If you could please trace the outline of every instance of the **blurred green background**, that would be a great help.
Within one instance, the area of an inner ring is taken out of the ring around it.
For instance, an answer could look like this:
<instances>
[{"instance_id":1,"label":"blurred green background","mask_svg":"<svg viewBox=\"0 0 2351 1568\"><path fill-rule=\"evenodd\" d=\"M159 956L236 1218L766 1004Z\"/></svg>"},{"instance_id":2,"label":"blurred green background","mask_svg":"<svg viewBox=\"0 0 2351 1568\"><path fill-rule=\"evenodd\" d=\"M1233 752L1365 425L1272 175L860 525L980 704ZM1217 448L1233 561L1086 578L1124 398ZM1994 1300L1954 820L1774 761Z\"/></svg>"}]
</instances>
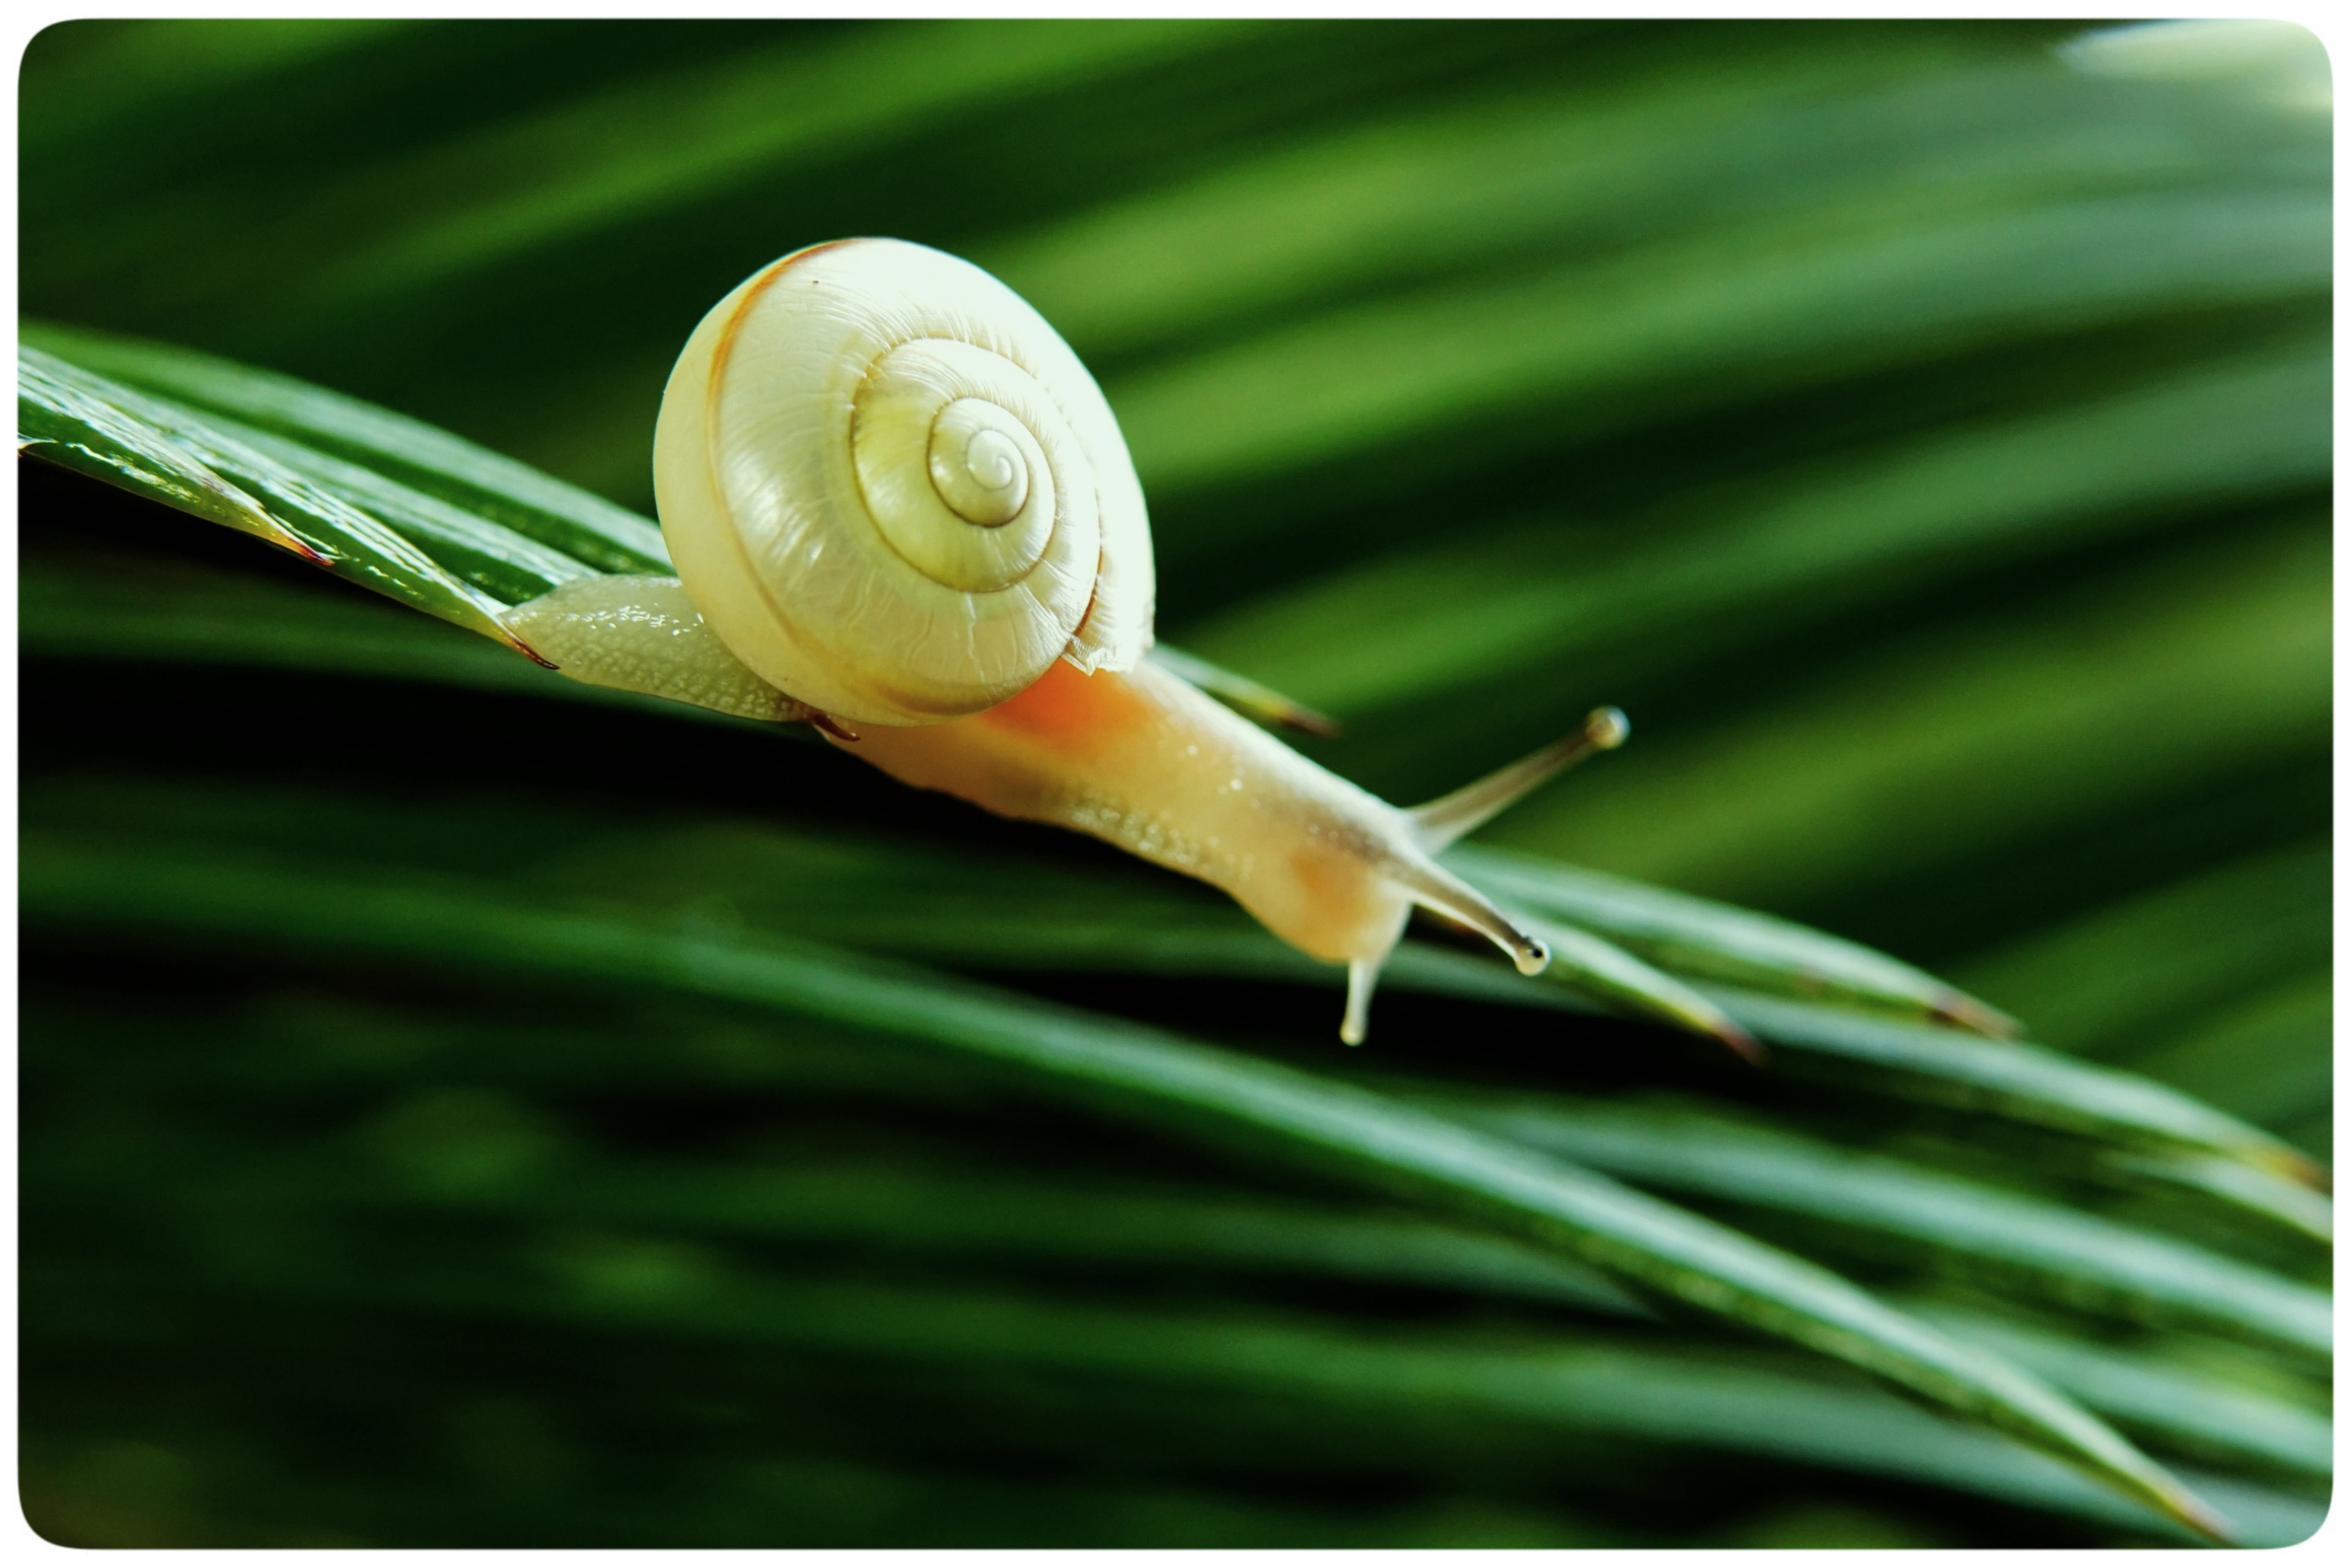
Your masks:
<instances>
[{"instance_id":1,"label":"blurred green background","mask_svg":"<svg viewBox=\"0 0 2351 1568\"><path fill-rule=\"evenodd\" d=\"M842 234L895 235L971 257L1030 299L1098 374L1151 501L1165 638L1343 718L1309 754L1393 800L1428 798L1619 704L1634 743L1499 821L1480 841L1755 906L1884 947L2020 1016L2046 1044L2167 1082L2330 1156L2330 152L2325 68L2289 37L2075 40L2079 28L2008 25L75 23L37 37L21 70L21 306L27 318L181 343L371 399L650 514L649 435L668 362L707 306L773 256ZM1332 1239L1280 1211L1402 1225L1345 1187L843 1030L778 1029L721 1006L230 949L28 913L24 963L24 1498L44 1533L82 1544L2088 1544L2145 1533L1956 1448L1886 1462L1907 1406L1779 1405L1752 1344L1701 1324L1633 1320L1516 1262L1409 1264L1430 1237ZM912 794L818 746L432 674L458 636L89 481L26 465L23 828L142 853L282 852L402 874L643 860L685 919L744 921L694 873L741 862L729 832L952 846L1023 883L1175 893L1094 846ZM2323 1285L2322 1250L2003 1162L1965 1121L1730 1065L1662 1030L1447 997L1384 996L1371 1048L1340 1060L1333 987L959 962L1002 986L1352 1077L1558 1092L1641 1117L1697 1106L2166 1227L2278 1275ZM1985 1267L1973 1250L1617 1171L1906 1299L2157 1359L2215 1400L2267 1400L2268 1448L2124 1424L2292 1535L2324 1488L2323 1365ZM334 636L394 648L410 678L366 678L92 632L96 606L308 594ZM1268 1208L1261 1244L1142 1246L1178 1196ZM801 901L847 931L899 892L847 850ZM1531 1360L1573 1351L1583 1408L1672 1409L1637 1433L1538 1405ZM496 1285L519 1270L576 1284L579 1312ZM778 1292L747 1319L715 1280Z\"/></svg>"}]
</instances>

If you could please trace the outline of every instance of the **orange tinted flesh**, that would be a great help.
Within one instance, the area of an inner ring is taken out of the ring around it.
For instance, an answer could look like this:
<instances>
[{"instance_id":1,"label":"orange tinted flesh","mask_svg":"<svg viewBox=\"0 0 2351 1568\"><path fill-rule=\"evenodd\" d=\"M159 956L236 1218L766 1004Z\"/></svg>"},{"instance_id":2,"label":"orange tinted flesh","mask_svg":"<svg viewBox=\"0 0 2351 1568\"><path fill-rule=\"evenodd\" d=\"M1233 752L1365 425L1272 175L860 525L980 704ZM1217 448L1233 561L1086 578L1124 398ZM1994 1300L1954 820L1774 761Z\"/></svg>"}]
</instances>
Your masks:
<instances>
[{"instance_id":1,"label":"orange tinted flesh","mask_svg":"<svg viewBox=\"0 0 2351 1568\"><path fill-rule=\"evenodd\" d=\"M954 794L1001 815L1063 825L1222 888L1283 940L1325 961L1378 960L1395 946L1411 903L1382 873L1400 856L1420 856L1409 823L1395 808L1316 766L1179 678L1146 663L1128 672L1088 674L1058 662L1019 695L981 714L936 726L864 728L856 743L833 742L907 783Z\"/></svg>"}]
</instances>

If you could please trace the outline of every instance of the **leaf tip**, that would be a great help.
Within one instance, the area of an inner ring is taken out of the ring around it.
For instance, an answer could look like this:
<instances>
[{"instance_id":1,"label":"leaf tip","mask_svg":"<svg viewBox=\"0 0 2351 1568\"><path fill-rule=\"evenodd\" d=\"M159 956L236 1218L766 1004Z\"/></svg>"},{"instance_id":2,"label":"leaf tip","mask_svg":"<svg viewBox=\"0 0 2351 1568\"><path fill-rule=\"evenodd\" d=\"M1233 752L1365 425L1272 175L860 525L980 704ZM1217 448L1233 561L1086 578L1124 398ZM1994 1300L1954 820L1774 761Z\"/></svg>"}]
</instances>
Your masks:
<instances>
[{"instance_id":1,"label":"leaf tip","mask_svg":"<svg viewBox=\"0 0 2351 1568\"><path fill-rule=\"evenodd\" d=\"M1950 988L1938 989L1931 1001L1931 1015L1939 1021L1952 1024L1997 1040L2012 1040L2021 1038L2024 1030L2021 1021L1968 995Z\"/></svg>"},{"instance_id":2,"label":"leaf tip","mask_svg":"<svg viewBox=\"0 0 2351 1568\"><path fill-rule=\"evenodd\" d=\"M856 744L861 738L856 733L847 728L833 716L810 708L804 721L826 734L846 743Z\"/></svg>"},{"instance_id":3,"label":"leaf tip","mask_svg":"<svg viewBox=\"0 0 2351 1568\"><path fill-rule=\"evenodd\" d=\"M2252 1162L2301 1186L2332 1196L2331 1173L2326 1166L2291 1145L2277 1144L2247 1152Z\"/></svg>"},{"instance_id":4,"label":"leaf tip","mask_svg":"<svg viewBox=\"0 0 2351 1568\"><path fill-rule=\"evenodd\" d=\"M264 537L271 543L297 556L313 567L332 570L334 559L315 547L264 512L248 508L248 513L263 526Z\"/></svg>"},{"instance_id":5,"label":"leaf tip","mask_svg":"<svg viewBox=\"0 0 2351 1568\"><path fill-rule=\"evenodd\" d=\"M1328 739L1339 737L1344 731L1344 726L1339 719L1291 701L1276 713L1277 721L1286 727L1320 738Z\"/></svg>"},{"instance_id":6,"label":"leaf tip","mask_svg":"<svg viewBox=\"0 0 2351 1568\"><path fill-rule=\"evenodd\" d=\"M1711 1024L1708 1031L1751 1067L1761 1069L1769 1065L1769 1052L1757 1038L1726 1017Z\"/></svg>"},{"instance_id":7,"label":"leaf tip","mask_svg":"<svg viewBox=\"0 0 2351 1568\"><path fill-rule=\"evenodd\" d=\"M2224 1516L2185 1488L2174 1485L2161 1490L2160 1503L2165 1512L2195 1533L2218 1545L2234 1547L2241 1544L2234 1525Z\"/></svg>"},{"instance_id":8,"label":"leaf tip","mask_svg":"<svg viewBox=\"0 0 2351 1568\"><path fill-rule=\"evenodd\" d=\"M541 654L528 643L508 632L506 635L508 643L514 649L539 666L551 671L559 670L560 666Z\"/></svg>"}]
</instances>

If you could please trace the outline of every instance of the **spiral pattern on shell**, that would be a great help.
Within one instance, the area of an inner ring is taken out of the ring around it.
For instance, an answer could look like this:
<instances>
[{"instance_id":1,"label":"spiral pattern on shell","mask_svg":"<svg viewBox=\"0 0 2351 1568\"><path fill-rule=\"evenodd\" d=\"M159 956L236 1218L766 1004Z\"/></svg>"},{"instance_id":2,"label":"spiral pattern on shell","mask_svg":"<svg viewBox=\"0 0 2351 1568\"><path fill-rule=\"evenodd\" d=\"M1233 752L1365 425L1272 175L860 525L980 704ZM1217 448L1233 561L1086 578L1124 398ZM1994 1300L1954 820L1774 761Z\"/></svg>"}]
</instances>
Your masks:
<instances>
[{"instance_id":1,"label":"spiral pattern on shell","mask_svg":"<svg viewBox=\"0 0 2351 1568\"><path fill-rule=\"evenodd\" d=\"M1149 646L1154 571L1141 489L1108 403L1076 356L1031 307L978 267L908 242L863 238L816 246L789 256L749 278L704 318L670 377L656 433L655 483L662 523L686 591L736 657L793 697L845 719L886 725L933 723L980 711L1019 693L1063 656L1084 669L1131 667Z\"/></svg>"}]
</instances>

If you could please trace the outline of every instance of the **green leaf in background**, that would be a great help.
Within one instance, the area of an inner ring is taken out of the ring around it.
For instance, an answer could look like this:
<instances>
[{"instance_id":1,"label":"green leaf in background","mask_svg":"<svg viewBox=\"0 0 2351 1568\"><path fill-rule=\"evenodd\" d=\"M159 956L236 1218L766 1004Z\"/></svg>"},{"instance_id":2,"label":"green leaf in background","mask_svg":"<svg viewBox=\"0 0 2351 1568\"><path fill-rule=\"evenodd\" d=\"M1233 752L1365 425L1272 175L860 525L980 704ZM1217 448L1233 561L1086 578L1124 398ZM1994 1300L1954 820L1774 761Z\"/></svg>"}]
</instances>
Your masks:
<instances>
[{"instance_id":1,"label":"green leaf in background","mask_svg":"<svg viewBox=\"0 0 2351 1568\"><path fill-rule=\"evenodd\" d=\"M479 894L453 896L383 883L339 885L214 863L172 868L151 859L122 864L63 850L28 853L24 888L29 905L54 922L146 925L266 946L281 954L324 950L570 981L616 979L807 1013L831 1022L969 1051L1161 1116L1237 1124L1280 1149L1522 1229L1632 1282L1832 1355L2043 1446L2208 1534L2226 1529L2206 1506L2090 1416L1997 1360L1967 1353L1835 1278L1578 1169L1520 1154L1449 1123L1285 1069L970 990L956 990L819 949L737 946L594 919L538 915Z\"/></svg>"},{"instance_id":2,"label":"green leaf in background","mask_svg":"<svg viewBox=\"0 0 2351 1568\"><path fill-rule=\"evenodd\" d=\"M1832 1150L1816 1143L1702 1114L1611 1110L1594 1114L1555 1106L1508 1104L1470 1110L1472 1123L1619 1176L1750 1206L1783 1210L1964 1258L1970 1269L2006 1268L2036 1279L2053 1298L2074 1303L2108 1302L2126 1312L2200 1321L2325 1357L2331 1346L2331 1304L2324 1292L2160 1237L2082 1216L1984 1184L1924 1171L1904 1162Z\"/></svg>"},{"instance_id":3,"label":"green leaf in background","mask_svg":"<svg viewBox=\"0 0 2351 1568\"><path fill-rule=\"evenodd\" d=\"M20 70L21 1491L37 1531L70 1545L2075 1546L2182 1542L2215 1515L2250 1546L2308 1538L2327 1501L2331 1075L2331 126L2323 50L2288 24L995 22L371 23L68 22L34 38ZM1090 843L902 788L787 726L581 685L521 657L505 612L578 575L669 570L651 507L649 435L667 366L709 302L777 254L842 234L899 235L975 258L1038 305L1100 377L1150 494L1169 666L1389 800L1427 800L1621 705L1637 740L1493 822L1454 862L1553 939L1549 979L1529 982L1432 925L1397 949L1367 1051L1329 1042L1338 980L1211 892ZM1760 1069L1692 1033L1766 1042Z\"/></svg>"},{"instance_id":4,"label":"green leaf in background","mask_svg":"<svg viewBox=\"0 0 2351 1568\"><path fill-rule=\"evenodd\" d=\"M1472 846L1452 852L1454 862L1474 880L1530 908L1594 927L1655 961L1701 978L1884 1010L1898 1017L1964 1021L1989 1034L2014 1034L2015 1022L1915 968L1845 941L1767 916L1592 873Z\"/></svg>"}]
</instances>

